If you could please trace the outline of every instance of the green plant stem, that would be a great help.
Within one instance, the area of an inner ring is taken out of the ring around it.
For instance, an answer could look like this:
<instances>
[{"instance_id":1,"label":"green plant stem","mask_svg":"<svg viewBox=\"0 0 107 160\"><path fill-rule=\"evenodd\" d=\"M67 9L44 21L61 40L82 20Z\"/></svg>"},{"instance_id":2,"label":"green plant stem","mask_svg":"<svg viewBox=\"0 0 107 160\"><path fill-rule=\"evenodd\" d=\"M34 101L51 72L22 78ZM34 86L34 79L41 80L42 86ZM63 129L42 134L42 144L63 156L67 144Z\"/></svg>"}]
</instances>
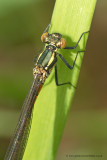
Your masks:
<instances>
[{"instance_id":1,"label":"green plant stem","mask_svg":"<svg viewBox=\"0 0 107 160\"><path fill-rule=\"evenodd\" d=\"M69 111L73 98L75 91L74 87L68 85L57 87L55 83L54 72L54 68L52 72L46 81L44 86L40 93L34 106L34 109L31 129L30 133L29 138L23 160L28 160L26 159L33 160L55 160L56 155L64 128L65 124ZM79 38L82 33L86 31L90 30L90 27L95 7L96 0L56 0L56 2L53 14L50 28L49 33L57 32L62 34L64 38L66 38L67 42L67 46L71 46L75 45ZM79 53L74 69L70 71L59 58L57 64L58 66L58 74L59 82L65 82L70 81L75 87L77 84L77 82L84 53ZM59 50L58 52L62 54L67 61L72 65L74 59L77 51L81 50L85 50L86 43L88 35L89 34L85 34L81 40L78 46L75 50Z\"/></svg>"}]
</instances>

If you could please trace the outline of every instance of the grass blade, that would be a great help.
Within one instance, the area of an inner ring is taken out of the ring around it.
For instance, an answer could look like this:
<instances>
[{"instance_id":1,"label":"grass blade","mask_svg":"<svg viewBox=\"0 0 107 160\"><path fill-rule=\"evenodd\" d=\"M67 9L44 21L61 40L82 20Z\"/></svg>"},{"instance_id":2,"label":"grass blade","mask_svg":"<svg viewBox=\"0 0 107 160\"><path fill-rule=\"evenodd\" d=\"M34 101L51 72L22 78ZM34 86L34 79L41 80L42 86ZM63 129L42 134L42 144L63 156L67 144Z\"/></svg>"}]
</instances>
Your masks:
<instances>
[{"instance_id":1,"label":"grass blade","mask_svg":"<svg viewBox=\"0 0 107 160\"><path fill-rule=\"evenodd\" d=\"M46 81L44 86L38 97L34 107L33 117L31 129L29 138L25 153L23 159L24 160L28 159L31 160L37 159L38 160L54 160L57 152L65 124L73 98L76 89L71 86L67 85L59 87L56 86L54 78L54 69L49 77ZM79 38L82 33L86 31L90 30L90 27L95 7L96 3L96 0L60 0L56 0L56 2L52 18L51 24L50 33L55 32L61 33L67 40L67 46L71 46L75 45ZM75 87L77 84L78 78L83 57L84 53L79 53L74 69L72 71L68 69L60 59L58 59L58 74L59 82L65 82L70 81ZM62 54L67 61L72 64L76 54L77 50L84 50L86 45L88 34L86 34L81 40L78 46L75 50L69 51L71 50L59 50L58 52Z\"/></svg>"}]
</instances>

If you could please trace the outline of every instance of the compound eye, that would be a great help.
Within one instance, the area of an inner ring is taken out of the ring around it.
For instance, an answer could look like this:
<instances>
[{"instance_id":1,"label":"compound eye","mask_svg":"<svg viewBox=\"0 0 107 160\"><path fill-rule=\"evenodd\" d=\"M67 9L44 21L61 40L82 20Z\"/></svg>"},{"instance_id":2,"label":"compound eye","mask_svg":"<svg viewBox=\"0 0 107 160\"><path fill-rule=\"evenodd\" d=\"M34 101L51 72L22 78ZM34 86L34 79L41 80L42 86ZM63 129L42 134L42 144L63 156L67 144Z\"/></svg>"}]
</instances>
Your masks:
<instances>
[{"instance_id":1,"label":"compound eye","mask_svg":"<svg viewBox=\"0 0 107 160\"><path fill-rule=\"evenodd\" d=\"M63 38L61 38L60 43L60 48L63 49L66 47L66 40Z\"/></svg>"},{"instance_id":2,"label":"compound eye","mask_svg":"<svg viewBox=\"0 0 107 160\"><path fill-rule=\"evenodd\" d=\"M41 37L41 41L45 43L48 42L48 32L44 32L46 33L43 33Z\"/></svg>"}]
</instances>

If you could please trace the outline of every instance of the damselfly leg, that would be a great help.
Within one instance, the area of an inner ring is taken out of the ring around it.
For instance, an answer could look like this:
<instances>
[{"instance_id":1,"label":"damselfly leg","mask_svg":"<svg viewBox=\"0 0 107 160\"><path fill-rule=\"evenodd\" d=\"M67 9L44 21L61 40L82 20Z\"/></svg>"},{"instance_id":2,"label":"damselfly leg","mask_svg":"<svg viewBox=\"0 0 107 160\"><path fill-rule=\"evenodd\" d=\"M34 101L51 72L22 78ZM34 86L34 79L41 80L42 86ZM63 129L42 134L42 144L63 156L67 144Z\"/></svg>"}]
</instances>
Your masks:
<instances>
[{"instance_id":1,"label":"damselfly leg","mask_svg":"<svg viewBox=\"0 0 107 160\"><path fill-rule=\"evenodd\" d=\"M49 29L51 25L51 24L50 22L46 28L43 33L46 33Z\"/></svg>"},{"instance_id":2,"label":"damselfly leg","mask_svg":"<svg viewBox=\"0 0 107 160\"><path fill-rule=\"evenodd\" d=\"M69 64L61 54L57 53L56 53L61 59L67 67L71 70L74 68L77 57L79 53L84 52L86 51L78 51L76 54L76 56L72 65L73 66L69 65ZM63 85L68 84L72 85L75 89L76 88L71 82L59 83L58 82L57 69L57 65L56 63L55 70L55 77L56 85L59 86Z\"/></svg>"},{"instance_id":3,"label":"damselfly leg","mask_svg":"<svg viewBox=\"0 0 107 160\"><path fill-rule=\"evenodd\" d=\"M91 32L89 31L85 31L87 32L83 32L80 37L75 46L66 47L63 49L75 49L79 43L84 34Z\"/></svg>"}]
</instances>

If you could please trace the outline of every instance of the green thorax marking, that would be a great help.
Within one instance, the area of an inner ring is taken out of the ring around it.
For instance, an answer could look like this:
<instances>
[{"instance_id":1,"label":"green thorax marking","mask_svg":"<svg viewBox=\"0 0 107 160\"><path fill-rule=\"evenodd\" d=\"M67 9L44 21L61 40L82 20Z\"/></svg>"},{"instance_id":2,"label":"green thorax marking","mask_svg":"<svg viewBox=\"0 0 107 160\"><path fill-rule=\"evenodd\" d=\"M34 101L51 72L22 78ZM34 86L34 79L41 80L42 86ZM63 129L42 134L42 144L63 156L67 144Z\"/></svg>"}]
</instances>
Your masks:
<instances>
[{"instance_id":1,"label":"green thorax marking","mask_svg":"<svg viewBox=\"0 0 107 160\"><path fill-rule=\"evenodd\" d=\"M55 64L57 60L56 58L56 54L55 50L56 52L56 47L54 47L53 45L49 45L45 47L47 48L39 55L36 65L41 65L49 74Z\"/></svg>"},{"instance_id":2,"label":"green thorax marking","mask_svg":"<svg viewBox=\"0 0 107 160\"><path fill-rule=\"evenodd\" d=\"M52 52L53 53L51 50L46 49L46 50L42 52L40 56L38 57L37 64L39 64L43 66L43 67L47 66L47 65L50 60L52 56Z\"/></svg>"}]
</instances>

